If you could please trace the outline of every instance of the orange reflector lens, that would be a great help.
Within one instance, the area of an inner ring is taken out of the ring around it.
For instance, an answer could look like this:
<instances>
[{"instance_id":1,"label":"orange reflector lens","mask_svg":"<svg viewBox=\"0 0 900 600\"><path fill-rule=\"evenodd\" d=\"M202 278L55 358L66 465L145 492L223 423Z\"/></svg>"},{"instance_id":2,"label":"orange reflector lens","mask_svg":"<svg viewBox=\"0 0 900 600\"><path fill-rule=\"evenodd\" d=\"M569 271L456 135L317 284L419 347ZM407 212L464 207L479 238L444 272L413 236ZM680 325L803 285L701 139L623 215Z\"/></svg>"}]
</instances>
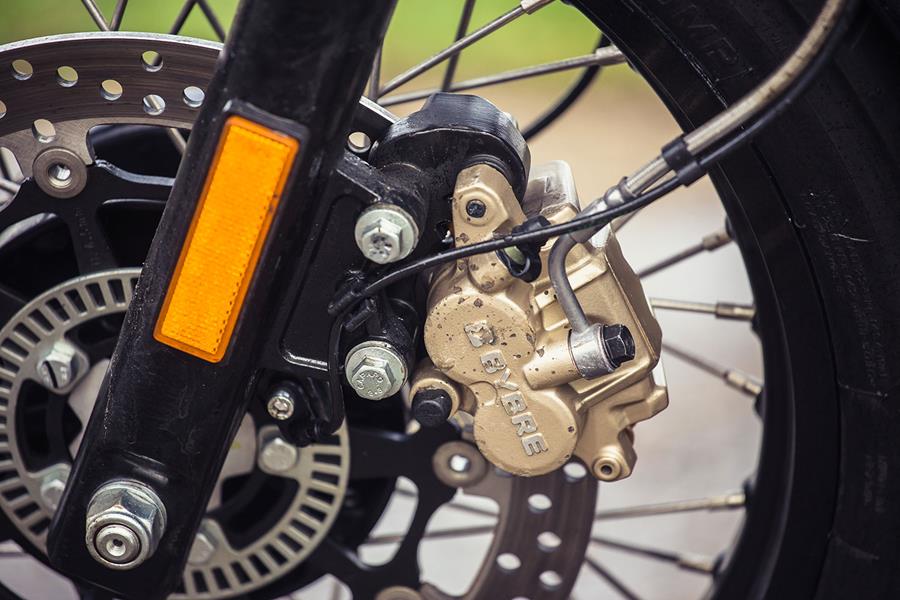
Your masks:
<instances>
[{"instance_id":1,"label":"orange reflector lens","mask_svg":"<svg viewBox=\"0 0 900 600\"><path fill-rule=\"evenodd\" d=\"M214 159L164 303L154 334L158 341L213 363L221 361L227 349L276 209L299 148L299 141L238 116L230 116L225 123Z\"/></svg>"}]
</instances>

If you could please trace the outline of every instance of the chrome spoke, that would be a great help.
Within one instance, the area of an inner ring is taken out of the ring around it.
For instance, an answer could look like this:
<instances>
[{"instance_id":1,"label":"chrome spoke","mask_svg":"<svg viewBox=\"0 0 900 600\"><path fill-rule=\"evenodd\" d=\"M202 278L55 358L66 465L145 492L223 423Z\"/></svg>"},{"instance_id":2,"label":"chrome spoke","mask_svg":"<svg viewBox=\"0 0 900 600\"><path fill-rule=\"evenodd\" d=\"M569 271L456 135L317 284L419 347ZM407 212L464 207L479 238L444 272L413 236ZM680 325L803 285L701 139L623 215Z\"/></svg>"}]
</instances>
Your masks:
<instances>
[{"instance_id":1,"label":"chrome spoke","mask_svg":"<svg viewBox=\"0 0 900 600\"><path fill-rule=\"evenodd\" d=\"M186 149L187 142L184 137L178 129L174 128L168 128L166 131L169 138L173 145L179 153L183 155Z\"/></svg>"},{"instance_id":2,"label":"chrome spoke","mask_svg":"<svg viewBox=\"0 0 900 600\"><path fill-rule=\"evenodd\" d=\"M595 516L595 521L633 518L701 511L735 510L745 507L746 499L744 492L737 492L728 494L704 498L637 506L627 507L598 511Z\"/></svg>"},{"instance_id":3,"label":"chrome spoke","mask_svg":"<svg viewBox=\"0 0 900 600\"><path fill-rule=\"evenodd\" d=\"M179 34L191 12L196 4L197 0L186 0L178 14L170 30L170 34L175 35Z\"/></svg>"},{"instance_id":4,"label":"chrome spoke","mask_svg":"<svg viewBox=\"0 0 900 600\"><path fill-rule=\"evenodd\" d=\"M755 399L763 390L762 382L751 376L735 369L728 368L669 343L663 342L663 349L683 361L721 379L729 386Z\"/></svg>"},{"instance_id":5,"label":"chrome spoke","mask_svg":"<svg viewBox=\"0 0 900 600\"><path fill-rule=\"evenodd\" d=\"M90 16L100 30L109 32L110 28L100 9L93 0L82 0L82 3Z\"/></svg>"},{"instance_id":6,"label":"chrome spoke","mask_svg":"<svg viewBox=\"0 0 900 600\"><path fill-rule=\"evenodd\" d=\"M657 298L651 298L651 305L657 309L706 314L710 314L722 319L746 321L752 321L755 315L755 307L751 305L721 302L709 303Z\"/></svg>"},{"instance_id":7,"label":"chrome spoke","mask_svg":"<svg viewBox=\"0 0 900 600\"><path fill-rule=\"evenodd\" d=\"M575 69L594 66L607 66L624 63L626 59L616 47L606 47L589 54L544 64L517 69L452 84L447 91L458 92L494 85ZM426 98L442 90L438 87L433 89L421 90L382 99L379 103L386 107Z\"/></svg>"},{"instance_id":8,"label":"chrome spoke","mask_svg":"<svg viewBox=\"0 0 900 600\"><path fill-rule=\"evenodd\" d=\"M642 278L656 273L694 257L704 252L711 252L728 244L733 241L727 230L723 229L705 237L698 243L658 262L637 272L637 275Z\"/></svg>"},{"instance_id":9,"label":"chrome spoke","mask_svg":"<svg viewBox=\"0 0 900 600\"><path fill-rule=\"evenodd\" d=\"M465 37L469 27L476 0L465 0L454 40L455 43ZM449 58L441 87L441 91L449 91L453 83L460 56L458 53Z\"/></svg>"},{"instance_id":10,"label":"chrome spoke","mask_svg":"<svg viewBox=\"0 0 900 600\"><path fill-rule=\"evenodd\" d=\"M115 31L120 30L122 22L128 2L128 0L118 0L113 15L110 20L109 25L110 30Z\"/></svg>"},{"instance_id":11,"label":"chrome spoke","mask_svg":"<svg viewBox=\"0 0 900 600\"><path fill-rule=\"evenodd\" d=\"M531 14L554 1L552 0L523 0L518 6L473 32L467 35L445 49L423 62L402 73L391 80L382 88L381 94L387 94L419 76L490 34L498 30L522 16L527 14Z\"/></svg>"},{"instance_id":12,"label":"chrome spoke","mask_svg":"<svg viewBox=\"0 0 900 600\"><path fill-rule=\"evenodd\" d=\"M226 36L226 32L223 26L209 4L207 0L196 0L196 4L198 5L220 41L224 41Z\"/></svg>"},{"instance_id":13,"label":"chrome spoke","mask_svg":"<svg viewBox=\"0 0 900 600\"><path fill-rule=\"evenodd\" d=\"M380 96L380 89L381 71L383 51L383 45L378 48L374 61L369 83L369 98L372 100L377 102Z\"/></svg>"},{"instance_id":14,"label":"chrome spoke","mask_svg":"<svg viewBox=\"0 0 900 600\"><path fill-rule=\"evenodd\" d=\"M628 588L616 577L608 570L589 556L585 556L584 562L594 572L603 579L623 597L627 600L640 600L640 597Z\"/></svg>"},{"instance_id":15,"label":"chrome spoke","mask_svg":"<svg viewBox=\"0 0 900 600\"><path fill-rule=\"evenodd\" d=\"M709 557L645 547L607 538L600 536L591 536L590 541L595 544L607 547L673 564L681 569L707 575L715 574L716 561L714 558Z\"/></svg>"}]
</instances>

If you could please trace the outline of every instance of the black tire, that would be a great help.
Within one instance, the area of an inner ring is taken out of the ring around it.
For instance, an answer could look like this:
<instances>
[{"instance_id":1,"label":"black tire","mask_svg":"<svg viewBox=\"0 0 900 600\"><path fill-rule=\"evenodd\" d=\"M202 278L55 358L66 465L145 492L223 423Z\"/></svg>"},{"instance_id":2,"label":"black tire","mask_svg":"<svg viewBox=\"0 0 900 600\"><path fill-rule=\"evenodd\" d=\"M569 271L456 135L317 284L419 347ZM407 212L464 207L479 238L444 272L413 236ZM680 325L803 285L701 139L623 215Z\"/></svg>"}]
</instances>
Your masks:
<instances>
[{"instance_id":1,"label":"black tire","mask_svg":"<svg viewBox=\"0 0 900 600\"><path fill-rule=\"evenodd\" d=\"M717 583L717 598L900 598L900 351L900 45L872 5L862 5L833 65L796 105L747 149L734 156L712 174L741 248L758 306L760 334L765 354L766 392L759 405L766 426L757 476L751 485L750 504L741 540L724 565ZM576 0L576 4L631 58L685 129L692 129L752 88L791 51L821 7L823 0Z\"/></svg>"}]
</instances>

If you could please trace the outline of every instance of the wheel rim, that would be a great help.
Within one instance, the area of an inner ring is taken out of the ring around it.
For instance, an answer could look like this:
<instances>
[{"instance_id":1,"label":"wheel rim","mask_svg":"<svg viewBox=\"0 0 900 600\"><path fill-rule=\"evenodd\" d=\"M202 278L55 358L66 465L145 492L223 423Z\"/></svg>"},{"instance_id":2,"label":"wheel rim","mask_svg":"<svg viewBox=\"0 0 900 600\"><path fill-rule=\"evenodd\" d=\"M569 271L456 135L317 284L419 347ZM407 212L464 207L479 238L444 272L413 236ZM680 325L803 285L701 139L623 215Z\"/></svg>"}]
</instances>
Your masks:
<instances>
[{"instance_id":1,"label":"wheel rim","mask_svg":"<svg viewBox=\"0 0 900 600\"><path fill-rule=\"evenodd\" d=\"M777 330L778 326L771 328L774 332L771 339L765 344L767 348L766 359L766 380L771 387L773 381L780 381L786 379L780 371L783 371L781 363L787 363L787 358L783 356L779 356L777 352L769 353L769 347L776 349L784 345L784 339ZM659 89L666 87L661 83L652 76L653 70L649 66L639 62L640 52L632 52L632 48L628 45L627 38L616 34L623 29L623 25L619 23L612 23L604 29L615 39L619 45L638 67L648 76L648 80L656 84ZM754 289L756 300L760 315L762 321L771 322L778 322L780 315L771 310L771 306L774 306L774 301L771 303L762 301L760 298L772 300L771 295L771 290L759 289ZM745 259L748 255L752 258L754 251L758 251L759 247L758 240L750 239L750 234L738 232L737 236L740 244L745 254ZM763 459L765 462L766 456L766 448L770 448L769 454L773 453L771 450L774 439L784 442L791 432L774 430L769 429L766 434L768 439L763 447ZM731 216L742 217L743 207L732 197L730 200L726 194L723 200L727 207ZM736 495L732 495L730 501L723 500L725 505L737 506L739 503L735 500L740 496ZM604 570L602 565L588 563L589 568L593 569L599 573ZM719 581L728 582L731 573L727 569ZM600 16L595 13L593 15L599 23L601 21ZM776 373L780 376L774 378L770 377L770 373ZM739 556L741 552L741 546L739 544L737 554L734 556ZM754 260L748 260L752 270ZM791 383L786 382L784 387L789 388ZM590 6L582 6L582 9L589 10ZM767 265L762 265L757 268L765 269ZM753 544L753 548L758 548L759 544ZM761 258L757 257L756 261L763 262ZM727 585L724 583L722 589L727 589ZM769 393L773 394L773 389L769 388ZM781 419L781 425L785 423L785 419ZM762 278L758 277L754 281L758 281ZM711 110L709 106L704 110ZM116 21L114 15L112 21ZM172 123L172 125L178 125L178 123ZM703 111L696 111L696 114ZM750 230L749 226L745 229ZM613 583L613 587L617 586ZM445 86L447 82L445 79ZM783 329L783 322L781 326Z\"/></svg>"}]
</instances>

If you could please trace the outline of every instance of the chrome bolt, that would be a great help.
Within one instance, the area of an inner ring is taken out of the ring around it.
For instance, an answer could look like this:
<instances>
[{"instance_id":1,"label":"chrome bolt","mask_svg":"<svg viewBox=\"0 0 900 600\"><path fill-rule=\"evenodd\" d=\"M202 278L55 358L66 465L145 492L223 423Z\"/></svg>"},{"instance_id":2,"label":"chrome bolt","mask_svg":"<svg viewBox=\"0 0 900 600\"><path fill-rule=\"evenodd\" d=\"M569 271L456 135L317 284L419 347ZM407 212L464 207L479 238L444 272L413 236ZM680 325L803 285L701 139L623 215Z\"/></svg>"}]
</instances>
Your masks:
<instances>
[{"instance_id":1,"label":"chrome bolt","mask_svg":"<svg viewBox=\"0 0 900 600\"><path fill-rule=\"evenodd\" d=\"M188 556L188 563L192 565L202 565L208 562L215 553L216 547L212 537L202 530L196 534Z\"/></svg>"},{"instance_id":2,"label":"chrome bolt","mask_svg":"<svg viewBox=\"0 0 900 600\"><path fill-rule=\"evenodd\" d=\"M55 391L59 391L71 386L79 375L79 368L78 351L75 346L66 340L62 339L55 342L37 363L37 374L40 381L46 388Z\"/></svg>"},{"instance_id":3,"label":"chrome bolt","mask_svg":"<svg viewBox=\"0 0 900 600\"><path fill-rule=\"evenodd\" d=\"M259 462L261 467L264 471L276 474L284 473L290 470L296 465L299 455L297 447L289 443L279 436L275 435L263 443L259 455Z\"/></svg>"},{"instance_id":4,"label":"chrome bolt","mask_svg":"<svg viewBox=\"0 0 900 600\"><path fill-rule=\"evenodd\" d=\"M355 239L360 250L367 259L379 264L384 264L398 261L409 256L417 244L419 232L416 223L406 211L396 206L385 204L378 204L364 211L357 221L355 229Z\"/></svg>"},{"instance_id":5,"label":"chrome bolt","mask_svg":"<svg viewBox=\"0 0 900 600\"><path fill-rule=\"evenodd\" d=\"M41 481L39 493L42 500L47 507L54 512L58 506L66 486L67 480L69 473L69 466L63 468L55 469L45 475Z\"/></svg>"},{"instance_id":6,"label":"chrome bolt","mask_svg":"<svg viewBox=\"0 0 900 600\"><path fill-rule=\"evenodd\" d=\"M267 404L267 410L270 416L275 419L281 421L289 419L294 414L295 406L295 401L293 393L289 390L285 388L279 388L271 396Z\"/></svg>"},{"instance_id":7,"label":"chrome bolt","mask_svg":"<svg viewBox=\"0 0 900 600\"><path fill-rule=\"evenodd\" d=\"M386 342L368 341L356 346L348 353L345 366L347 380L359 396L371 400L382 400L397 393L406 381L408 371L406 363L401 354L392 346Z\"/></svg>"},{"instance_id":8,"label":"chrome bolt","mask_svg":"<svg viewBox=\"0 0 900 600\"><path fill-rule=\"evenodd\" d=\"M86 542L88 550L95 560L111 569L124 570L135 568L152 556L165 530L166 514L164 505L151 488L139 482L127 480L119 480L107 483L95 492L89 504L86 519Z\"/></svg>"}]
</instances>

